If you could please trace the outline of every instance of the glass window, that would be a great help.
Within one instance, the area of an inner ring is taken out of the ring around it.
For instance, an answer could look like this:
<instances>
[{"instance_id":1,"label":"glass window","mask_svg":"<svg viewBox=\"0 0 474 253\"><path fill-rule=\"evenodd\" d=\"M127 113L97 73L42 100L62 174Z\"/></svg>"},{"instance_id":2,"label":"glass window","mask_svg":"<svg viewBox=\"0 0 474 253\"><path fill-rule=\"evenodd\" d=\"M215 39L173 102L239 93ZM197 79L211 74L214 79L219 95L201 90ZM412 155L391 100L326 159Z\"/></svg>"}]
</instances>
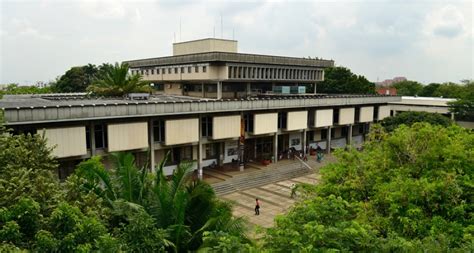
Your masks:
<instances>
[{"instance_id":1,"label":"glass window","mask_svg":"<svg viewBox=\"0 0 474 253\"><path fill-rule=\"evenodd\" d=\"M180 68L182 74L183 73L184 73L185 68L183 67Z\"/></svg>"},{"instance_id":2,"label":"glass window","mask_svg":"<svg viewBox=\"0 0 474 253\"><path fill-rule=\"evenodd\" d=\"M203 159L210 159L217 158L217 144L213 143L209 143L211 144L204 144L203 146L204 151L204 155Z\"/></svg>"},{"instance_id":3,"label":"glass window","mask_svg":"<svg viewBox=\"0 0 474 253\"><path fill-rule=\"evenodd\" d=\"M203 66L203 73L206 73L207 69L207 67L205 66Z\"/></svg>"},{"instance_id":4,"label":"glass window","mask_svg":"<svg viewBox=\"0 0 474 253\"><path fill-rule=\"evenodd\" d=\"M174 69L174 73L177 74L178 72L178 68L176 66Z\"/></svg>"},{"instance_id":5,"label":"glass window","mask_svg":"<svg viewBox=\"0 0 474 253\"><path fill-rule=\"evenodd\" d=\"M212 117L204 117L202 118L201 127L202 133L201 133L203 137L208 137L212 136L213 125L212 124Z\"/></svg>"},{"instance_id":6,"label":"glass window","mask_svg":"<svg viewBox=\"0 0 474 253\"><path fill-rule=\"evenodd\" d=\"M154 141L157 142L164 142L165 140L165 121L163 120L157 120L153 122L153 133Z\"/></svg>"},{"instance_id":7,"label":"glass window","mask_svg":"<svg viewBox=\"0 0 474 253\"><path fill-rule=\"evenodd\" d=\"M107 148L107 126L104 124L94 125L95 143L96 149Z\"/></svg>"},{"instance_id":8,"label":"glass window","mask_svg":"<svg viewBox=\"0 0 474 253\"><path fill-rule=\"evenodd\" d=\"M171 74L171 68L168 68L168 74Z\"/></svg>"},{"instance_id":9,"label":"glass window","mask_svg":"<svg viewBox=\"0 0 474 253\"><path fill-rule=\"evenodd\" d=\"M157 68L156 70L156 74L159 75L160 73L160 69Z\"/></svg>"},{"instance_id":10,"label":"glass window","mask_svg":"<svg viewBox=\"0 0 474 253\"><path fill-rule=\"evenodd\" d=\"M191 73L192 68L190 66L186 69L188 69L187 72L190 73Z\"/></svg>"},{"instance_id":11,"label":"glass window","mask_svg":"<svg viewBox=\"0 0 474 253\"><path fill-rule=\"evenodd\" d=\"M199 67L197 66L195 66L195 73L198 73L199 71Z\"/></svg>"},{"instance_id":12,"label":"glass window","mask_svg":"<svg viewBox=\"0 0 474 253\"><path fill-rule=\"evenodd\" d=\"M286 129L287 127L287 113L285 112L282 112L278 113L278 128L281 129Z\"/></svg>"}]
</instances>

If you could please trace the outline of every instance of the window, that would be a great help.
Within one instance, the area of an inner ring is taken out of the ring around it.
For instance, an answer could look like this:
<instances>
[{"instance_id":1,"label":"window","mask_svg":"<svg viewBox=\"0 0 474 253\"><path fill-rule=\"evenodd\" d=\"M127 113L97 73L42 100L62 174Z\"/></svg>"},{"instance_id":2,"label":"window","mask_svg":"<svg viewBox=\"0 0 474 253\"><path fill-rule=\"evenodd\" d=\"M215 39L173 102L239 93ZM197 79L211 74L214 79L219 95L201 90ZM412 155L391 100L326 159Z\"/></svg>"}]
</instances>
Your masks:
<instances>
[{"instance_id":1,"label":"window","mask_svg":"<svg viewBox=\"0 0 474 253\"><path fill-rule=\"evenodd\" d=\"M333 112L333 124L338 124L339 120L339 110L341 109L334 109Z\"/></svg>"},{"instance_id":2,"label":"window","mask_svg":"<svg viewBox=\"0 0 474 253\"><path fill-rule=\"evenodd\" d=\"M212 117L203 117L202 119L201 126L202 134L201 132L202 137L208 137L212 136L213 125L212 124Z\"/></svg>"},{"instance_id":3,"label":"window","mask_svg":"<svg viewBox=\"0 0 474 253\"><path fill-rule=\"evenodd\" d=\"M94 125L95 143L95 145L97 149L101 149L106 148L108 147L107 142L108 142L107 137L107 126L104 124Z\"/></svg>"},{"instance_id":4,"label":"window","mask_svg":"<svg viewBox=\"0 0 474 253\"><path fill-rule=\"evenodd\" d=\"M177 74L178 74L178 68L176 66L174 69L174 73Z\"/></svg>"},{"instance_id":5,"label":"window","mask_svg":"<svg viewBox=\"0 0 474 253\"><path fill-rule=\"evenodd\" d=\"M314 137L315 133L314 131L310 131L306 134L308 134L308 140L309 142L313 142L314 141Z\"/></svg>"},{"instance_id":6,"label":"window","mask_svg":"<svg viewBox=\"0 0 474 253\"><path fill-rule=\"evenodd\" d=\"M198 73L199 72L199 68L200 67L196 66L195 66L194 70L195 68L195 73Z\"/></svg>"},{"instance_id":7,"label":"window","mask_svg":"<svg viewBox=\"0 0 474 253\"><path fill-rule=\"evenodd\" d=\"M279 112L278 115L278 128L281 129L286 129L287 127L287 113L285 112Z\"/></svg>"},{"instance_id":8,"label":"window","mask_svg":"<svg viewBox=\"0 0 474 253\"><path fill-rule=\"evenodd\" d=\"M91 136L90 131L90 127L88 126L86 126L86 149L90 149L91 148L91 144L90 137Z\"/></svg>"},{"instance_id":9,"label":"window","mask_svg":"<svg viewBox=\"0 0 474 253\"><path fill-rule=\"evenodd\" d=\"M328 130L326 129L322 129L321 132L321 140L326 140L327 138L327 134Z\"/></svg>"},{"instance_id":10,"label":"window","mask_svg":"<svg viewBox=\"0 0 474 253\"><path fill-rule=\"evenodd\" d=\"M378 120L379 116L378 118L379 110L379 106L375 106L374 109L374 120Z\"/></svg>"},{"instance_id":11,"label":"window","mask_svg":"<svg viewBox=\"0 0 474 253\"><path fill-rule=\"evenodd\" d=\"M342 127L341 132L341 136L347 136L348 134L348 128L351 126L347 127Z\"/></svg>"},{"instance_id":12,"label":"window","mask_svg":"<svg viewBox=\"0 0 474 253\"><path fill-rule=\"evenodd\" d=\"M168 68L168 74L171 74L171 68Z\"/></svg>"},{"instance_id":13,"label":"window","mask_svg":"<svg viewBox=\"0 0 474 253\"><path fill-rule=\"evenodd\" d=\"M143 75L144 74L144 70L140 70L140 73Z\"/></svg>"},{"instance_id":14,"label":"window","mask_svg":"<svg viewBox=\"0 0 474 253\"><path fill-rule=\"evenodd\" d=\"M218 144L214 143L209 143L211 144L204 144L203 147L204 151L204 155L203 159L213 159L217 158L217 150Z\"/></svg>"},{"instance_id":15,"label":"window","mask_svg":"<svg viewBox=\"0 0 474 253\"><path fill-rule=\"evenodd\" d=\"M151 75L154 75L154 69L151 69Z\"/></svg>"},{"instance_id":16,"label":"window","mask_svg":"<svg viewBox=\"0 0 474 253\"><path fill-rule=\"evenodd\" d=\"M355 110L355 122L359 122L360 118L360 108L356 107Z\"/></svg>"},{"instance_id":17,"label":"window","mask_svg":"<svg viewBox=\"0 0 474 253\"><path fill-rule=\"evenodd\" d=\"M244 117L245 127L245 131L248 132L253 132L254 128L254 115L252 114L245 114Z\"/></svg>"},{"instance_id":18,"label":"window","mask_svg":"<svg viewBox=\"0 0 474 253\"><path fill-rule=\"evenodd\" d=\"M185 68L183 67L181 67L180 71L181 69L181 73L184 73Z\"/></svg>"},{"instance_id":19,"label":"window","mask_svg":"<svg viewBox=\"0 0 474 253\"><path fill-rule=\"evenodd\" d=\"M153 133L154 141L157 142L164 142L165 140L165 121L163 120L157 120L153 122Z\"/></svg>"},{"instance_id":20,"label":"window","mask_svg":"<svg viewBox=\"0 0 474 253\"><path fill-rule=\"evenodd\" d=\"M191 73L192 68L190 66L187 68L187 72L190 73Z\"/></svg>"},{"instance_id":21,"label":"window","mask_svg":"<svg viewBox=\"0 0 474 253\"><path fill-rule=\"evenodd\" d=\"M207 67L205 66L203 66L203 73L206 73L207 69Z\"/></svg>"}]
</instances>

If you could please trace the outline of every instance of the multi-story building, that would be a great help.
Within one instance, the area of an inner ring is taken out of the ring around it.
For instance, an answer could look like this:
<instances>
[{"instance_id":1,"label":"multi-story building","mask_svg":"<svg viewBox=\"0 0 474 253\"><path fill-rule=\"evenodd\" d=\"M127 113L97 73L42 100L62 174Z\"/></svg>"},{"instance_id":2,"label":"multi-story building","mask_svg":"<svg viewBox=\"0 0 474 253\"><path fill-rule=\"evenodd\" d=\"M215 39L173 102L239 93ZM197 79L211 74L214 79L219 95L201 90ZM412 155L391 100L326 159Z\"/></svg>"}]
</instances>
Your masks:
<instances>
[{"instance_id":1,"label":"multi-story building","mask_svg":"<svg viewBox=\"0 0 474 253\"><path fill-rule=\"evenodd\" d=\"M318 146L330 153L331 148L342 147L348 144L360 145L371 123L390 116L389 102L400 101L399 97L372 95L352 95L302 94L300 89L289 89L297 94L284 94L285 87L313 86L324 78L324 68L334 65L331 61L286 57L240 54L235 52L236 42L210 39L174 45L174 56L134 61L129 61L133 72L141 73L157 87L160 92L140 100L117 98L89 98L81 94L59 94L6 96L0 100L0 107L4 112L6 123L16 133L43 132L61 165L61 176L67 175L79 161L95 155L104 156L104 162L109 163L108 157L111 152L122 151L134 152L137 162L151 165L152 169L169 152L170 158L164 169L169 175L179 162L185 160L193 160L200 177L207 166L271 159L276 163L288 149L304 151Z\"/></svg>"}]
</instances>

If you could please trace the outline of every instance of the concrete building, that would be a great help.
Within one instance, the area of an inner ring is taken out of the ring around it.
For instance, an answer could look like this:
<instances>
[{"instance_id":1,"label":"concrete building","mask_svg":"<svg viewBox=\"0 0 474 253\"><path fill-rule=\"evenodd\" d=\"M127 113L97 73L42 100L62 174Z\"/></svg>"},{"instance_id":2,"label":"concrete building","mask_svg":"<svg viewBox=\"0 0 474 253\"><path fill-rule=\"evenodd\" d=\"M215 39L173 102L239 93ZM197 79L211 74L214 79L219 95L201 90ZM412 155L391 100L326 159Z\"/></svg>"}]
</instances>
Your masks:
<instances>
[{"instance_id":1,"label":"concrete building","mask_svg":"<svg viewBox=\"0 0 474 253\"><path fill-rule=\"evenodd\" d=\"M139 73L143 75L144 79L152 82L158 93L210 98L242 98L252 95L272 92L276 86L315 86L317 82L324 80L324 68L331 67L335 64L332 60L309 59L301 58L237 53L237 41L218 39L205 39L173 44L173 56L127 61L130 66L132 74Z\"/></svg>"},{"instance_id":2,"label":"concrete building","mask_svg":"<svg viewBox=\"0 0 474 253\"><path fill-rule=\"evenodd\" d=\"M276 162L290 149L306 152L309 147L315 148L319 146L329 152L334 148L361 144L372 123L391 115L388 103L400 101L399 97L372 95L348 95L302 94L296 89L297 94L275 93L275 86L287 86L296 87L302 84L313 85L324 78L324 68L334 65L332 61L243 54L236 53L237 42L212 39L174 44L174 56L132 61L128 61L132 67L131 71L141 73L156 86L163 87L158 93L140 100L117 98L90 98L82 94L8 95L0 100L0 107L4 113L7 126L13 129L15 133L44 133L61 165L60 177L66 177L77 163L94 155L102 155L107 166L110 152L125 151L133 152L139 164L150 164L151 170L170 152L170 158L165 167L165 173L171 174L179 162L185 160L193 161L200 177L206 167L227 164L241 165L251 161L270 159Z\"/></svg>"}]
</instances>

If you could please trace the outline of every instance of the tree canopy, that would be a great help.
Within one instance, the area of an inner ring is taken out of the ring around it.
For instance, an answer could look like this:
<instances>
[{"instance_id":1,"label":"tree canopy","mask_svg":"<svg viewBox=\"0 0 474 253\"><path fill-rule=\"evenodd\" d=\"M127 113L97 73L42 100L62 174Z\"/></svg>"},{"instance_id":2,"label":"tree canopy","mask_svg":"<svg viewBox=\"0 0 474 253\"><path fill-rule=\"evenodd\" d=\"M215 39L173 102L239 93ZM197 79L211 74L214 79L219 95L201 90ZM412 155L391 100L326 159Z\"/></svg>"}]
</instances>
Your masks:
<instances>
[{"instance_id":1,"label":"tree canopy","mask_svg":"<svg viewBox=\"0 0 474 253\"><path fill-rule=\"evenodd\" d=\"M320 93L347 94L375 94L375 84L370 82L363 76L352 73L348 68L340 67L334 67L325 69L324 81L317 84L317 92Z\"/></svg>"},{"instance_id":2,"label":"tree canopy","mask_svg":"<svg viewBox=\"0 0 474 253\"><path fill-rule=\"evenodd\" d=\"M52 84L51 89L55 92L63 93L74 92L85 92L88 86L92 84L94 80L100 77L104 73L106 69L110 68L112 65L105 63L99 66L90 64L83 66L73 67L64 74L57 79L55 83Z\"/></svg>"},{"instance_id":3,"label":"tree canopy","mask_svg":"<svg viewBox=\"0 0 474 253\"><path fill-rule=\"evenodd\" d=\"M418 122L425 122L429 123L433 125L440 125L446 127L452 124L452 120L442 115L436 113L420 112L413 112L401 112L392 117L388 117L384 119L381 123L385 130L390 132L394 130L403 124L404 125L410 126Z\"/></svg>"},{"instance_id":4,"label":"tree canopy","mask_svg":"<svg viewBox=\"0 0 474 253\"><path fill-rule=\"evenodd\" d=\"M308 188L308 197L300 202L287 214L276 218L276 227L268 229L264 239L264 248L271 252L286 252L295 251L310 252L333 251L392 252L468 252L474 250L474 193L473 189L474 163L474 134L468 130L454 125L447 127L431 125L427 123L415 123L410 127L403 125L388 135L380 126L375 126L362 152L351 149L347 151L340 150L336 152L338 162L322 168L322 182L318 185Z\"/></svg>"},{"instance_id":5,"label":"tree canopy","mask_svg":"<svg viewBox=\"0 0 474 253\"><path fill-rule=\"evenodd\" d=\"M397 95L406 96L413 96L420 95L423 89L423 85L415 81L402 81L394 84L391 86L397 89Z\"/></svg>"},{"instance_id":6,"label":"tree canopy","mask_svg":"<svg viewBox=\"0 0 474 253\"><path fill-rule=\"evenodd\" d=\"M130 74L128 64L124 63L119 64L117 63L113 66L109 67L105 69L104 73L97 78L93 82L93 83L86 89L97 95L112 96L123 96L129 93L138 92L151 92L151 89L147 81L143 81L141 75L137 74Z\"/></svg>"}]
</instances>

